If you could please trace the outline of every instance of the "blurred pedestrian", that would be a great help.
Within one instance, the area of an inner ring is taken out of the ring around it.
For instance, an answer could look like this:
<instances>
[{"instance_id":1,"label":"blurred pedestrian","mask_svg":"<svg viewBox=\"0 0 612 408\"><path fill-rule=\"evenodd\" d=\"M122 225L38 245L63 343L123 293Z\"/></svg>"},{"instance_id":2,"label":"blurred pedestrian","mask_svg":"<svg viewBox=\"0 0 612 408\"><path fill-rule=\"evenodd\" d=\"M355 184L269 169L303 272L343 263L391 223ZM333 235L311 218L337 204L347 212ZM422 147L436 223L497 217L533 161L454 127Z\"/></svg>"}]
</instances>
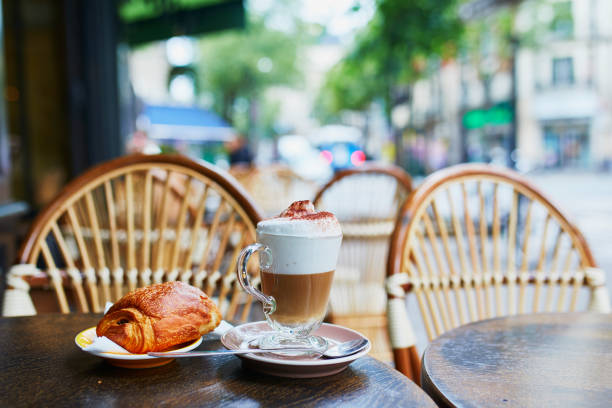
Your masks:
<instances>
[{"instance_id":1,"label":"blurred pedestrian","mask_svg":"<svg viewBox=\"0 0 612 408\"><path fill-rule=\"evenodd\" d=\"M247 140L242 136L240 134L237 138L232 141L227 143L226 146L229 152L229 158L231 166L239 164L241 165L250 166L253 164L254 157Z\"/></svg>"}]
</instances>

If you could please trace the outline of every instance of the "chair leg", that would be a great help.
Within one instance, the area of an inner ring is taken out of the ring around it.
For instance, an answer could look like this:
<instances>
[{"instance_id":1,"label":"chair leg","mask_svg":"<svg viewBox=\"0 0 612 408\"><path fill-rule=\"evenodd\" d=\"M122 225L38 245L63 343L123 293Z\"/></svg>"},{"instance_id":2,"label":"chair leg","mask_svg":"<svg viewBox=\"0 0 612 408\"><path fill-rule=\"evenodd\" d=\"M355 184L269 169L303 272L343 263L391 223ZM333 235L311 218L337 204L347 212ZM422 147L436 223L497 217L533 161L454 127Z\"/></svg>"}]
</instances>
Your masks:
<instances>
[{"instance_id":1,"label":"chair leg","mask_svg":"<svg viewBox=\"0 0 612 408\"><path fill-rule=\"evenodd\" d=\"M420 359L415 345L407 348L395 349L393 351L396 369L411 379L415 383L420 386Z\"/></svg>"},{"instance_id":2,"label":"chair leg","mask_svg":"<svg viewBox=\"0 0 612 408\"><path fill-rule=\"evenodd\" d=\"M401 286L402 280L408 277L404 274L395 274L387 279L387 290L389 294L389 298L387 304L387 315L389 334L393 349L395 366L401 372L411 379L417 384L420 384L420 361L416 346L416 338L408 314L404 297L395 297L402 294L404 290Z\"/></svg>"}]
</instances>

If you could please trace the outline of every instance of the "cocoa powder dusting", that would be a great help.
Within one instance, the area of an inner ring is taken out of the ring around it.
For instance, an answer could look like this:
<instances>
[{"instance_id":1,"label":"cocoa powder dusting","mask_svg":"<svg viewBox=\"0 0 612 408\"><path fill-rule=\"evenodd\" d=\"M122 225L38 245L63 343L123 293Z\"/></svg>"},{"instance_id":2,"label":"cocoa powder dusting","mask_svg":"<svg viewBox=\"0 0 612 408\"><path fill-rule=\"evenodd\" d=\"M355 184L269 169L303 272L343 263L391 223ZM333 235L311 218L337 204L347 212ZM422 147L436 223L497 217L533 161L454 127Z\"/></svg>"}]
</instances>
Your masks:
<instances>
[{"instance_id":1,"label":"cocoa powder dusting","mask_svg":"<svg viewBox=\"0 0 612 408\"><path fill-rule=\"evenodd\" d=\"M313 220L317 220L326 219L328 218L331 219L335 216L330 212L322 211L321 212L309 213L294 217L290 217L293 219Z\"/></svg>"},{"instance_id":2,"label":"cocoa powder dusting","mask_svg":"<svg viewBox=\"0 0 612 408\"><path fill-rule=\"evenodd\" d=\"M304 215L315 213L314 205L308 200L298 201L294 202L285 210L278 216L284 218L300 218Z\"/></svg>"},{"instance_id":3,"label":"cocoa powder dusting","mask_svg":"<svg viewBox=\"0 0 612 408\"><path fill-rule=\"evenodd\" d=\"M315 210L314 206L310 200L303 200L294 202L285 210L279 215L279 218L289 218L293 220L313 220L333 219L334 215L332 213L324 211L318 212Z\"/></svg>"}]
</instances>

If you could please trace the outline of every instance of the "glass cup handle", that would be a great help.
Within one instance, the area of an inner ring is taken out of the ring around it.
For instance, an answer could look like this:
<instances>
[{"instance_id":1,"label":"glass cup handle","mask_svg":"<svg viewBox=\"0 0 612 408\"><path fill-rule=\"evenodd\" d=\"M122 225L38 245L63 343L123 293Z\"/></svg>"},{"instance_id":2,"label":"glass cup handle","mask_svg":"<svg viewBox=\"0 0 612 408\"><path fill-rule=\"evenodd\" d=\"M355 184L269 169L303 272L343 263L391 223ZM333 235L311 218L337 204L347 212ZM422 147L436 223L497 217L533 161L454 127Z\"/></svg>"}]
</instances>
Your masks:
<instances>
[{"instance_id":1,"label":"glass cup handle","mask_svg":"<svg viewBox=\"0 0 612 408\"><path fill-rule=\"evenodd\" d=\"M267 270L271 268L272 264L272 254L270 248L265 245L259 243L255 243L248 246L242 250L239 256L237 264L237 275L238 281L243 289L258 300L264 304L264 313L267 315L274 313L276 309L276 300L271 296L266 295L255 288L251 284L247 268L248 261L253 254L257 252L261 252L260 259L260 268L263 270Z\"/></svg>"}]
</instances>

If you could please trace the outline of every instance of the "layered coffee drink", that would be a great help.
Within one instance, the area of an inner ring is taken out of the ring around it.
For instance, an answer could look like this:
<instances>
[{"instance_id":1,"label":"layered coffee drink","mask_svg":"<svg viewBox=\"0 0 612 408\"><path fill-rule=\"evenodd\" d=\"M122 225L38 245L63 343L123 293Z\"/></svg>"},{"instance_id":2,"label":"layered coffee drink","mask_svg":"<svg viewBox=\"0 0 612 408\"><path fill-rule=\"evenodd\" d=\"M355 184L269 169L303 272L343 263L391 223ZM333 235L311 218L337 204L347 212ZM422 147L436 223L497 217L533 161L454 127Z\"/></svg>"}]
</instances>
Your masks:
<instances>
[{"instance_id":1,"label":"layered coffee drink","mask_svg":"<svg viewBox=\"0 0 612 408\"><path fill-rule=\"evenodd\" d=\"M308 201L300 201L294 203L277 217L261 221L257 226L257 241L270 249L273 261L271 267L261 271L262 290L264 294L273 297L276 303L274 312L269 315L269 321L276 328L284 332L288 331L295 335L308 334L320 325L325 315L342 237L340 225L334 215L328 212L316 212L313 205Z\"/></svg>"},{"instance_id":2,"label":"layered coffee drink","mask_svg":"<svg viewBox=\"0 0 612 408\"><path fill-rule=\"evenodd\" d=\"M285 325L296 326L307 322L307 324L323 319L326 313L328 300L334 271L320 273L295 275L289 274L278 274L267 272L262 272L262 286L263 292L275 298L276 302L276 309L273 319Z\"/></svg>"},{"instance_id":3,"label":"layered coffee drink","mask_svg":"<svg viewBox=\"0 0 612 408\"><path fill-rule=\"evenodd\" d=\"M321 353L327 346L327 340L310 334L320 326L325 316L342 237L341 227L335 216L328 212L316 212L311 201L297 201L278 216L259 222L257 226L257 243L248 246L241 253L238 260L237 275L240 284L245 291L262 302L267 322L273 328L275 333L254 339L254 346L267 349L294 348L298 346ZM247 267L250 256L259 253L260 263L261 291L251 285Z\"/></svg>"}]
</instances>

